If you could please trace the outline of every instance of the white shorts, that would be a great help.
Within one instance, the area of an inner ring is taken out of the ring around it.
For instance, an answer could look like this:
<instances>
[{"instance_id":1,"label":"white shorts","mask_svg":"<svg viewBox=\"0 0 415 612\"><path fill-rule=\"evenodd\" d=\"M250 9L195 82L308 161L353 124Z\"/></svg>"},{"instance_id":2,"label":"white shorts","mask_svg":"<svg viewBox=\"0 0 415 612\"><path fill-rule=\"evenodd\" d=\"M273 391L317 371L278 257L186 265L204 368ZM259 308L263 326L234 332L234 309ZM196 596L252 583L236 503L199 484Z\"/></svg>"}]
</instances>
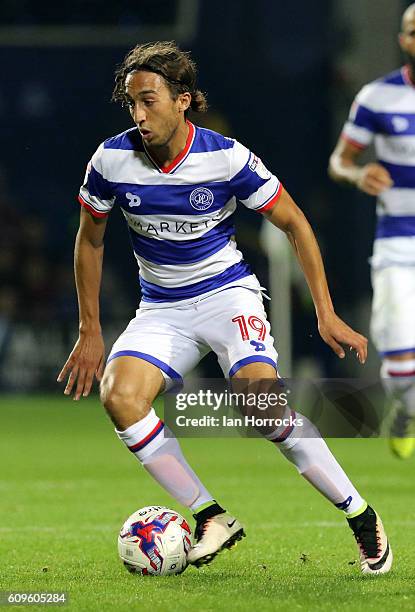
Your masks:
<instances>
[{"instance_id":1,"label":"white shorts","mask_svg":"<svg viewBox=\"0 0 415 612\"><path fill-rule=\"evenodd\" d=\"M187 373L193 369L206 354L212 350L216 353L225 378L229 378L243 366L253 362L265 362L277 368L277 354L264 308L260 291L237 286L216 293L191 304L169 308L139 308L134 318L112 347L108 361L121 356L134 356L145 360L159 367L170 387L171 379L181 380Z\"/></svg>"},{"instance_id":2,"label":"white shorts","mask_svg":"<svg viewBox=\"0 0 415 612\"><path fill-rule=\"evenodd\" d=\"M415 351L415 266L391 266L372 270L372 276L373 296L371 322L371 335L377 349L382 356L397 354L408 351Z\"/></svg>"}]
</instances>

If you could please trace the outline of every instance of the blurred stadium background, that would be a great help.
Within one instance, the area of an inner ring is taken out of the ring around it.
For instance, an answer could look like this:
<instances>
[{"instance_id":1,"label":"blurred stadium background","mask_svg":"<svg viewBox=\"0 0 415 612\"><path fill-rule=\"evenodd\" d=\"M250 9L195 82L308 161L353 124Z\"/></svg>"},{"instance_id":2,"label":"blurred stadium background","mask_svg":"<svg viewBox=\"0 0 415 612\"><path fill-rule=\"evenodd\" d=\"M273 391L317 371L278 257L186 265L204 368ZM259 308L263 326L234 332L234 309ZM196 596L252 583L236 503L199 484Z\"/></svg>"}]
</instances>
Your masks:
<instances>
[{"instance_id":1,"label":"blurred stadium background","mask_svg":"<svg viewBox=\"0 0 415 612\"><path fill-rule=\"evenodd\" d=\"M88 160L100 141L131 126L125 111L110 102L114 67L134 44L156 39L173 39L193 53L200 70L199 86L209 94L210 111L201 123L240 140L255 151L277 175L305 211L318 235L338 313L367 334L370 293L368 258L373 234L374 202L350 189L338 187L327 178L328 159L354 95L363 83L399 66L401 60L396 39L402 11L410 2L392 0L298 0L294 3L264 0L121 0L112 3L96 0L74 0L70 3L28 0L2 0L0 16L0 54L3 78L0 88L0 116L2 139L0 158L0 391L29 392L56 388L56 376L76 338L77 309L72 270L72 254L79 213L76 197ZM347 376L359 373L353 359L341 363L319 339L311 301L296 268L290 264L290 312L294 323L291 343L283 339L284 322L273 324L283 371L288 372L291 348L294 375L305 373L323 376ZM137 273L121 215L114 213L107 232L105 270L102 294L102 318L108 345L120 333L133 313L140 297ZM261 232L261 218L241 209L239 217L239 244L263 284L268 287L270 267ZM284 284L277 267L273 275L273 301L278 302L278 288ZM377 374L378 362L373 346L365 374ZM205 375L219 372L214 359L206 361Z\"/></svg>"},{"instance_id":2,"label":"blurred stadium background","mask_svg":"<svg viewBox=\"0 0 415 612\"><path fill-rule=\"evenodd\" d=\"M77 336L77 307L72 268L73 246L79 218L78 191L88 160L100 141L131 126L127 112L110 102L114 68L135 43L171 38L192 52L200 68L199 86L209 94L210 109L202 124L239 139L263 158L306 212L319 238L338 314L367 334L370 297L369 258L374 228L374 200L330 182L327 172L328 159L356 92L365 82L401 65L397 39L400 17L409 0L255 0L73 0L59 3L48 0L1 0L0 5L0 117L2 140L0 154L0 465L4 467L0 481L0 589L35 591L69 591L74 610L224 610L281 609L334 610L413 610L414 592L414 535L412 462L397 467L383 440L330 440L330 444L353 480L385 518L398 562L396 572L381 582L357 580L356 548L339 515L301 479L296 479L292 466L275 456L275 449L257 440L182 440L183 450L204 481L249 528L248 543L205 570L189 570L177 581L157 581L139 589L116 557L115 538L122 521L136 508L150 504L177 504L143 473L118 441L103 414L96 395L75 405L62 396L55 379ZM266 235L260 217L240 207L238 222L238 244L273 298L270 311L283 375L336 377L357 376L377 377L379 364L373 344L364 370L352 359L338 360L319 338L309 293L276 228ZM121 214L113 212L108 226L102 295L102 318L108 348L132 316L139 300L138 275ZM205 377L220 375L215 358L207 358L200 371Z\"/></svg>"}]
</instances>

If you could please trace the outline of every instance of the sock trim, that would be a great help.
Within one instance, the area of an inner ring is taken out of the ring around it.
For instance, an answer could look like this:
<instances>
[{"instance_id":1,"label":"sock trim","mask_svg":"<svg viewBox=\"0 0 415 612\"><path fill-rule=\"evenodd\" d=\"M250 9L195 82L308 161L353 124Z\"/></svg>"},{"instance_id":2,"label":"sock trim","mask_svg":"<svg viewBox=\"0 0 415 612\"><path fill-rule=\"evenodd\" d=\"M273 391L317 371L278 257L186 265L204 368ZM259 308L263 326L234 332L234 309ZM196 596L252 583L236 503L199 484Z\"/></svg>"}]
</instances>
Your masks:
<instances>
[{"instance_id":1,"label":"sock trim","mask_svg":"<svg viewBox=\"0 0 415 612\"><path fill-rule=\"evenodd\" d=\"M204 523L208 519L213 517L219 514L223 514L227 511L221 507L215 500L211 500L214 501L208 507L193 514L193 518L194 517L198 525Z\"/></svg>"},{"instance_id":2,"label":"sock trim","mask_svg":"<svg viewBox=\"0 0 415 612\"><path fill-rule=\"evenodd\" d=\"M363 513L366 509L367 509L368 505L366 501L364 501L363 505L356 511L352 513L346 515L348 520L356 517Z\"/></svg>"},{"instance_id":3,"label":"sock trim","mask_svg":"<svg viewBox=\"0 0 415 612\"><path fill-rule=\"evenodd\" d=\"M143 449L148 444L163 430L164 426L164 422L160 420L159 421L152 431L139 442L131 446L127 446L130 451L134 453Z\"/></svg>"},{"instance_id":4,"label":"sock trim","mask_svg":"<svg viewBox=\"0 0 415 612\"><path fill-rule=\"evenodd\" d=\"M215 504L216 504L216 500L212 499L208 501L203 503L195 508L193 509L195 510L194 514L198 514L198 513Z\"/></svg>"},{"instance_id":5,"label":"sock trim","mask_svg":"<svg viewBox=\"0 0 415 612\"><path fill-rule=\"evenodd\" d=\"M270 441L276 444L283 442L289 437L294 429L294 423L291 423L293 424L287 426L283 432L277 437L273 439L270 439ZM290 418L294 421L295 421L296 415L295 411L291 409L290 416Z\"/></svg>"}]
</instances>

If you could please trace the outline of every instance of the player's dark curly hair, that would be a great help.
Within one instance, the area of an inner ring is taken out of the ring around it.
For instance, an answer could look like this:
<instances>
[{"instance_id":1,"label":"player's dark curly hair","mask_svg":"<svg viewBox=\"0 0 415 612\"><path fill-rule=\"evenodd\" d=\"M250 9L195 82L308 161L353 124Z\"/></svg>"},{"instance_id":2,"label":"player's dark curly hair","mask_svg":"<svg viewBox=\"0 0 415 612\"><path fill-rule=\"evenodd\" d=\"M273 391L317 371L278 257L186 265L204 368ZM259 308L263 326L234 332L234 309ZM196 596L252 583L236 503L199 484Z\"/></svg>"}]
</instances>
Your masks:
<instances>
[{"instance_id":1,"label":"player's dark curly hair","mask_svg":"<svg viewBox=\"0 0 415 612\"><path fill-rule=\"evenodd\" d=\"M162 41L138 45L129 52L115 72L115 85L112 96L112 101L120 102L124 106L129 105L125 90L125 81L128 74L135 71L142 70L157 73L164 78L174 100L182 93L187 92L191 93L191 109L196 112L205 112L208 108L205 94L196 88L197 68L189 53L183 51L172 41Z\"/></svg>"}]
</instances>

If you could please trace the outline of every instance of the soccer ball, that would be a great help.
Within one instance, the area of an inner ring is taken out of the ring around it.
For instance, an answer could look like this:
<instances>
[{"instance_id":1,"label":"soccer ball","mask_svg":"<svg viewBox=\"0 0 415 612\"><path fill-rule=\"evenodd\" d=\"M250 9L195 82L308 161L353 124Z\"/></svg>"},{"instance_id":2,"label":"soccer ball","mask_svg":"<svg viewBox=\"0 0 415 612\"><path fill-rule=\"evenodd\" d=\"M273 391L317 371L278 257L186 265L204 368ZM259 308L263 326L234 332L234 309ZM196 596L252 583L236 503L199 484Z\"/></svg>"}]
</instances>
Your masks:
<instances>
[{"instance_id":1,"label":"soccer ball","mask_svg":"<svg viewBox=\"0 0 415 612\"><path fill-rule=\"evenodd\" d=\"M134 512L125 522L121 529L118 539L118 549L119 555L125 566L130 572L145 575L168 575L182 573L187 568L187 554L191 547L191 530L185 519L178 513L168 508L160 506L148 506Z\"/></svg>"}]
</instances>

